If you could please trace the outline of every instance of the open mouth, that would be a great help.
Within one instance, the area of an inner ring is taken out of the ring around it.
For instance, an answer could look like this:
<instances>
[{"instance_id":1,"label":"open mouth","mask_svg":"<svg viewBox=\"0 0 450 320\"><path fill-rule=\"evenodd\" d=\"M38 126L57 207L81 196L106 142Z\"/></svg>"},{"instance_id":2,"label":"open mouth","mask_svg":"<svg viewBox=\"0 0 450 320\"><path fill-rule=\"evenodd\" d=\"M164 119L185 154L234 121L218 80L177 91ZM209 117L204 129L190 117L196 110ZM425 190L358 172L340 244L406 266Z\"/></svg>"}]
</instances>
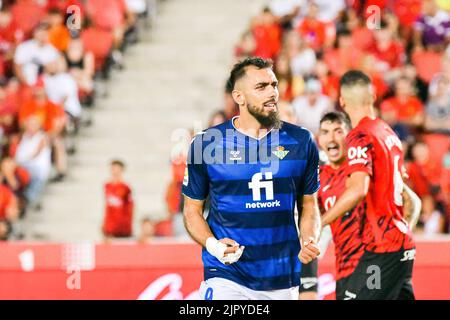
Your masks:
<instances>
[{"instance_id":1,"label":"open mouth","mask_svg":"<svg viewBox=\"0 0 450 320\"><path fill-rule=\"evenodd\" d=\"M270 111L275 111L277 108L277 103L273 101L269 101L271 102L267 102L263 104L264 108L267 109L272 110Z\"/></svg>"},{"instance_id":2,"label":"open mouth","mask_svg":"<svg viewBox=\"0 0 450 320\"><path fill-rule=\"evenodd\" d=\"M334 157L338 156L339 152L339 145L337 143L333 142L332 142L327 145L327 151L330 156Z\"/></svg>"}]
</instances>

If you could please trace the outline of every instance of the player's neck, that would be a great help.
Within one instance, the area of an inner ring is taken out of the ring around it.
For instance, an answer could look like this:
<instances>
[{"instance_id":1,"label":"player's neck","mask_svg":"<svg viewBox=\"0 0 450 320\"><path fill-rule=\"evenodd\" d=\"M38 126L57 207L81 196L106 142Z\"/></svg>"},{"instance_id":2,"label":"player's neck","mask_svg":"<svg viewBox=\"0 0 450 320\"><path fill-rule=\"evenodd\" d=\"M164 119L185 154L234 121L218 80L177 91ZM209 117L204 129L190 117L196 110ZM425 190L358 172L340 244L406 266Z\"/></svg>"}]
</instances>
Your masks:
<instances>
[{"instance_id":1,"label":"player's neck","mask_svg":"<svg viewBox=\"0 0 450 320\"><path fill-rule=\"evenodd\" d=\"M339 169L341 167L345 160L345 157L344 157L338 161L334 162L330 162L330 164L329 164L332 169L335 170Z\"/></svg>"},{"instance_id":2,"label":"player's neck","mask_svg":"<svg viewBox=\"0 0 450 320\"><path fill-rule=\"evenodd\" d=\"M349 116L352 124L353 129L354 128L359 124L362 119L368 117L372 119L376 119L376 115L373 107L371 106L365 106L363 107L359 107L353 108L352 112L349 112Z\"/></svg>"},{"instance_id":3,"label":"player's neck","mask_svg":"<svg viewBox=\"0 0 450 320\"><path fill-rule=\"evenodd\" d=\"M233 124L236 129L249 136L254 138L259 139L266 135L273 127L273 126L269 128L262 126L260 122L250 115L241 113L239 116L233 119Z\"/></svg>"}]
</instances>

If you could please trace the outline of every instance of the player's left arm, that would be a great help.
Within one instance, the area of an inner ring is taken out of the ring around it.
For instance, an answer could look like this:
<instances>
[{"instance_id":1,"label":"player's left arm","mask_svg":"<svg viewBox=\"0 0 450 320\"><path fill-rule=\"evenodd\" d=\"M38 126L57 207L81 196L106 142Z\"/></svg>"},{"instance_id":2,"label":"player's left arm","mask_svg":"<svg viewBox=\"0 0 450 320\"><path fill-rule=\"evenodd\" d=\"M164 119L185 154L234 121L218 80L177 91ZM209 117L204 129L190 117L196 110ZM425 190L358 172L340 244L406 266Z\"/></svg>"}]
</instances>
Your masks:
<instances>
[{"instance_id":1,"label":"player's left arm","mask_svg":"<svg viewBox=\"0 0 450 320\"><path fill-rule=\"evenodd\" d=\"M318 244L320 233L321 227L319 206L318 208L317 194L315 193L311 195L304 195L302 198L302 209L300 212L301 215L299 221L300 225L299 227L300 231L301 243L302 247L300 252L299 257L302 263L309 263L319 255L320 255L320 250Z\"/></svg>"},{"instance_id":2,"label":"player's left arm","mask_svg":"<svg viewBox=\"0 0 450 320\"><path fill-rule=\"evenodd\" d=\"M299 258L302 263L309 263L320 254L320 250L317 244L320 236L321 227L320 220L320 213L317 196L317 192L320 186L319 179L319 158L318 149L312 134L311 134L308 141L308 159L301 192L297 196L297 206L299 209L299 214L301 250L299 254Z\"/></svg>"},{"instance_id":3,"label":"player's left arm","mask_svg":"<svg viewBox=\"0 0 450 320\"><path fill-rule=\"evenodd\" d=\"M351 174L347 181L348 185L346 189L336 202L322 217L322 225L324 226L329 224L355 207L360 201L364 199L368 192L370 183L370 175L366 172L358 171Z\"/></svg>"}]
</instances>

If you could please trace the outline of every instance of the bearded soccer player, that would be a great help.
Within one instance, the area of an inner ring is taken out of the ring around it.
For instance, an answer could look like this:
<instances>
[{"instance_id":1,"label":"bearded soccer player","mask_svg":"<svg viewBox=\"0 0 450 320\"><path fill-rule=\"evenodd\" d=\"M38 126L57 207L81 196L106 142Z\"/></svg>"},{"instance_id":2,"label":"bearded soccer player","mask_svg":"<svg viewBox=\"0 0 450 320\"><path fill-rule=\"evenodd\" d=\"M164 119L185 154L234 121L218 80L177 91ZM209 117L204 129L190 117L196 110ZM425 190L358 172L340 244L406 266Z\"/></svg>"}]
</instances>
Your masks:
<instances>
[{"instance_id":1,"label":"bearded soccer player","mask_svg":"<svg viewBox=\"0 0 450 320\"><path fill-rule=\"evenodd\" d=\"M344 74L340 81L340 104L350 118L353 128L346 137L347 155L347 178L345 182L345 190L336 201L322 217L322 225L328 225L357 206L362 206L360 225L361 240L364 246L364 251L355 270L341 286L346 299L415 299L411 281L415 250L411 229L403 214L403 200L402 195L404 188L402 177L403 159L402 144L391 128L383 121L375 116L373 104L375 100L374 89L368 76L361 72L352 70Z\"/></svg>"},{"instance_id":2,"label":"bearded soccer player","mask_svg":"<svg viewBox=\"0 0 450 320\"><path fill-rule=\"evenodd\" d=\"M199 291L204 300L297 299L301 264L310 262L321 253L317 245L320 229L320 218L316 193L319 187L318 172L318 150L310 131L279 120L278 107L278 83L270 61L259 58L248 58L236 64L231 72L228 83L234 101L239 105L240 115L220 125L210 128L194 137L190 150L183 188L185 198L184 213L185 225L192 238L203 246L202 257L204 268L204 278ZM295 202L301 211L300 224L301 240L298 235L294 216ZM211 206L207 219L203 215L205 200L209 195Z\"/></svg>"}]
</instances>

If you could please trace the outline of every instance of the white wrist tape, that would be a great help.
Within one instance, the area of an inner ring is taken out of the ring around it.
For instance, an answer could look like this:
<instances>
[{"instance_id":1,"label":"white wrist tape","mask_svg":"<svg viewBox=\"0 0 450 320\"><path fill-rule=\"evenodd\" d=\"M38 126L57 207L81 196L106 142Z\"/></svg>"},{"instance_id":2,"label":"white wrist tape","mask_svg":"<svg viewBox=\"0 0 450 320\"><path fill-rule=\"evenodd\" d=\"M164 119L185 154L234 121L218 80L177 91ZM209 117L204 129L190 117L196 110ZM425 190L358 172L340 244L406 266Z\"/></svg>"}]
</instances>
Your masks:
<instances>
[{"instance_id":1,"label":"white wrist tape","mask_svg":"<svg viewBox=\"0 0 450 320\"><path fill-rule=\"evenodd\" d=\"M221 263L226 264L226 265L231 264L239 260L243 253L243 247L239 247L237 251L233 253L230 253L225 255L225 252L228 246L224 243L220 242L215 238L211 237L207 239L206 244L206 248L209 253L218 259ZM235 245L239 246L239 244Z\"/></svg>"},{"instance_id":2,"label":"white wrist tape","mask_svg":"<svg viewBox=\"0 0 450 320\"><path fill-rule=\"evenodd\" d=\"M226 255L221 259L219 259L222 263L227 264L231 264L236 262L239 260L243 253L243 251L242 247L239 247L237 251L234 253L230 253Z\"/></svg>"},{"instance_id":3,"label":"white wrist tape","mask_svg":"<svg viewBox=\"0 0 450 320\"><path fill-rule=\"evenodd\" d=\"M206 248L208 252L219 260L223 258L225 254L226 248L227 250L227 245L218 241L217 239L213 237L209 237L206 242Z\"/></svg>"}]
</instances>

